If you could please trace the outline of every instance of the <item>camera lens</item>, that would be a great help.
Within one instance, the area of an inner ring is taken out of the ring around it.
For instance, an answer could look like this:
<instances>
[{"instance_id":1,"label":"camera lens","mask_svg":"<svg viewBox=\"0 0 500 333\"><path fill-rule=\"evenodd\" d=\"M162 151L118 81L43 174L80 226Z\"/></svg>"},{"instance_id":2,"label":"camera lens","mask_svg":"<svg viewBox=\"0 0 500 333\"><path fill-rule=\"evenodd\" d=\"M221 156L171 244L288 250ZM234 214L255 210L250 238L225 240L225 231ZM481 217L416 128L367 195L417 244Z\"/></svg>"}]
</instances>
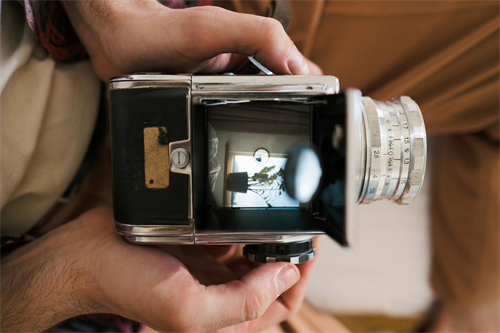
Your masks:
<instances>
[{"instance_id":1,"label":"camera lens","mask_svg":"<svg viewBox=\"0 0 500 333\"><path fill-rule=\"evenodd\" d=\"M368 203L386 198L395 201L400 204L407 204L413 201L419 192L424 178L426 153L427 149L425 127L419 106L410 97L403 96L384 102L374 100L369 97L362 97L364 131L362 141L362 159L364 167L364 175L363 184L359 199L359 203Z\"/></svg>"}]
</instances>

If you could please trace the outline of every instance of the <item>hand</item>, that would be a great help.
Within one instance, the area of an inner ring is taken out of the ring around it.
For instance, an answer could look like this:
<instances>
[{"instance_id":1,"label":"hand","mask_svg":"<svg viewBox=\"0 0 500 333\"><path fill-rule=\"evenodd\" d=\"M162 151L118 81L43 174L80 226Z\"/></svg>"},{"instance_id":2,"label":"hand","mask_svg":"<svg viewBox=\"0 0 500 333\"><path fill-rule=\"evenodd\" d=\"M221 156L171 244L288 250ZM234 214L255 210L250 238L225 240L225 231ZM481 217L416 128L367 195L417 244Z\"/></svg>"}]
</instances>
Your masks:
<instances>
[{"instance_id":1,"label":"hand","mask_svg":"<svg viewBox=\"0 0 500 333\"><path fill-rule=\"evenodd\" d=\"M61 1L71 22L89 54L95 69L102 80L106 81L112 76L128 74L140 71L159 71L171 73L214 73L232 70L247 56L255 55L256 59L276 74L310 74L310 62L300 53L277 20L253 15L236 13L214 6L195 7L183 9L171 9L154 0L122 1L90 0L88 1Z\"/></svg>"},{"instance_id":2,"label":"hand","mask_svg":"<svg viewBox=\"0 0 500 333\"><path fill-rule=\"evenodd\" d=\"M215 245L203 246L197 245L195 246L162 246L161 248L173 255L185 265L194 277L195 277L204 285L222 284L242 277L253 269L263 265L248 260L242 257L234 257L235 246L213 246ZM220 331L235 332L245 331L257 332L283 321L299 310L303 300L309 278L315 263L320 244L320 238L316 237L313 241L314 246L316 249L316 257L311 261L301 264L297 266L300 272L300 280L271 304L264 314L256 320L249 321L223 329ZM232 258L227 261L227 257Z\"/></svg>"},{"instance_id":3,"label":"hand","mask_svg":"<svg viewBox=\"0 0 500 333\"><path fill-rule=\"evenodd\" d=\"M37 331L45 329L67 318L88 313L112 313L136 320L160 331L210 331L234 325L230 331L258 330L281 321L299 308L314 261L301 265L300 270L294 265L282 263L265 264L252 269L248 262L238 259L225 265L216 262L216 257L200 256L199 251L204 249L195 246L169 247L172 252L183 253L184 259L195 260L196 276L214 276L216 280L205 279L203 283L226 283L206 286L200 283L180 261L157 247L130 245L113 232L113 217L108 209L99 209L88 212L75 220L54 230L43 237L11 253L2 260L2 331ZM210 269L210 274L201 274L206 268ZM203 258L211 264L203 264Z\"/></svg>"}]
</instances>

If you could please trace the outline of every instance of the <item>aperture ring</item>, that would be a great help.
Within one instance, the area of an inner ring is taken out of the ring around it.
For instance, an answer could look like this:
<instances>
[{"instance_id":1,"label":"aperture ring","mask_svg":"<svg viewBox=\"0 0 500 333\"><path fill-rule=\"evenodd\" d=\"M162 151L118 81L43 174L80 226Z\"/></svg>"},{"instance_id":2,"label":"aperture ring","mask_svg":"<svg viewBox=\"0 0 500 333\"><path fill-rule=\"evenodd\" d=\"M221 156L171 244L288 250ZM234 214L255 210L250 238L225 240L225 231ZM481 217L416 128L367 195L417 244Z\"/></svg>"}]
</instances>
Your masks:
<instances>
[{"instance_id":1,"label":"aperture ring","mask_svg":"<svg viewBox=\"0 0 500 333\"><path fill-rule=\"evenodd\" d=\"M427 151L425 126L420 108L412 99L406 96L401 96L393 100L399 102L405 113L408 120L408 127L410 142L410 149L411 151L408 174L408 180L401 197L396 201L401 204L408 204L414 200L421 188L425 173L425 168Z\"/></svg>"},{"instance_id":2,"label":"aperture ring","mask_svg":"<svg viewBox=\"0 0 500 333\"><path fill-rule=\"evenodd\" d=\"M367 155L367 161L366 172L368 176L364 178L367 179L367 184L366 192L361 202L366 203L377 200L382 192L384 185L384 181L382 178L385 173L387 162L387 154L386 133L383 112L379 111L374 101L368 97L363 97L362 100L364 107L365 125L367 141L367 147L366 151Z\"/></svg>"}]
</instances>

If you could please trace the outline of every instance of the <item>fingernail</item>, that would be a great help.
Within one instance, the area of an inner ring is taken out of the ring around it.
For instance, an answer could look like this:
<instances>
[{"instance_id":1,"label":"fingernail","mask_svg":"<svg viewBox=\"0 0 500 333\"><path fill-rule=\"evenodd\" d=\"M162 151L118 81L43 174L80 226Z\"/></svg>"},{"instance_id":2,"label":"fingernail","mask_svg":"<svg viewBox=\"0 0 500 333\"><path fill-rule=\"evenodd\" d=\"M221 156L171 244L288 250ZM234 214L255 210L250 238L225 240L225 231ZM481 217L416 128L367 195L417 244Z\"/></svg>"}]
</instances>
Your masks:
<instances>
[{"instance_id":1,"label":"fingernail","mask_svg":"<svg viewBox=\"0 0 500 333\"><path fill-rule=\"evenodd\" d=\"M279 296L280 295L287 290L297 282L299 278L299 274L297 270L294 269L292 265L287 265L279 272L276 281L276 287L278 295Z\"/></svg>"},{"instance_id":2,"label":"fingernail","mask_svg":"<svg viewBox=\"0 0 500 333\"><path fill-rule=\"evenodd\" d=\"M308 63L304 56L300 53L296 46L294 46L287 63L288 67L288 68L292 74L297 75L305 75L309 74L310 70Z\"/></svg>"}]
</instances>

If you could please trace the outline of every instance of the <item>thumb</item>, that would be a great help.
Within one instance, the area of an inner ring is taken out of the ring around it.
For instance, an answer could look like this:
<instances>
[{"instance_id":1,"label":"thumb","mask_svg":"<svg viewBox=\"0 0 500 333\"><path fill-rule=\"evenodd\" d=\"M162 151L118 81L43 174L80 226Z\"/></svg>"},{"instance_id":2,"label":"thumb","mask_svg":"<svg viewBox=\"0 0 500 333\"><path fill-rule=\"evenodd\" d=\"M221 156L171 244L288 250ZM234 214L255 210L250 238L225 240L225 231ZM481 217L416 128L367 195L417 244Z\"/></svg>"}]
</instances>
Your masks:
<instances>
[{"instance_id":1,"label":"thumb","mask_svg":"<svg viewBox=\"0 0 500 333\"><path fill-rule=\"evenodd\" d=\"M300 279L300 273L298 269L295 265L286 263L270 263L261 266L249 272L239 280L222 285L209 286L205 289L206 293L205 300L209 303L204 305L204 311L208 311L207 318L213 318L214 329L228 326L243 322L252 320L263 315L271 304L284 292L294 285ZM224 314L222 318L220 314Z\"/></svg>"}]
</instances>

